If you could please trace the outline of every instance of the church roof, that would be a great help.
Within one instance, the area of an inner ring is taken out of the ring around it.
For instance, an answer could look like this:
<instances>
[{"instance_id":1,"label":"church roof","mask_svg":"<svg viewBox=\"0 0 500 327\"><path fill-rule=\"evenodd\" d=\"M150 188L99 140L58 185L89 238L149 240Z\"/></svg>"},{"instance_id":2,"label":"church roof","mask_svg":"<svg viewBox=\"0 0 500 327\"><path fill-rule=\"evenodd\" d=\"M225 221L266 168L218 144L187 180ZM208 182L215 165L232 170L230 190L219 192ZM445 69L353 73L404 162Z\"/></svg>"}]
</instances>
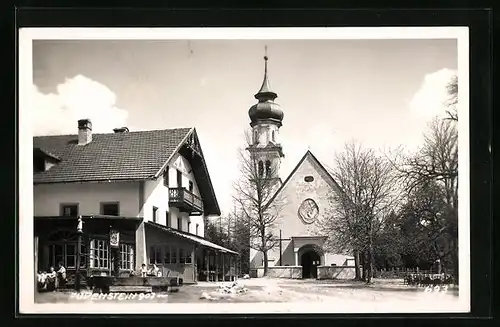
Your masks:
<instances>
[{"instance_id":1,"label":"church roof","mask_svg":"<svg viewBox=\"0 0 500 327\"><path fill-rule=\"evenodd\" d=\"M338 187L338 189L341 189L339 185L335 180L332 173L331 169L327 169L313 154L310 150L308 150L301 159L296 166L281 185L280 186L275 193L271 198L268 203L268 204L272 203L272 202L285 187L296 172L298 169L302 164L308 157L312 159L320 168L320 169L324 171L326 176L329 178L332 183Z\"/></svg>"}]
</instances>

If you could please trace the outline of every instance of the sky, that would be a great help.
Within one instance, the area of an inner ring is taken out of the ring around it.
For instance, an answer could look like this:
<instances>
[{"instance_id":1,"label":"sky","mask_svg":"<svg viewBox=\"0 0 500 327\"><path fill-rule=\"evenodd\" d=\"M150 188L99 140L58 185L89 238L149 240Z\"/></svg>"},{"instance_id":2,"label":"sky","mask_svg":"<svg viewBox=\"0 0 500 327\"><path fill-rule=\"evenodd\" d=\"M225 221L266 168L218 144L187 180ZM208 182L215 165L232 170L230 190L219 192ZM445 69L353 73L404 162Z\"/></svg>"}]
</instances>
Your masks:
<instances>
[{"instance_id":1,"label":"sky","mask_svg":"<svg viewBox=\"0 0 500 327\"><path fill-rule=\"evenodd\" d=\"M457 69L457 41L453 39L415 40L359 40L165 40L157 41L135 40L104 41L92 40L34 40L33 45L33 68L34 130L36 135L76 134L78 118L91 118L95 133L111 132L114 127L127 126L131 131L183 127L196 127L221 210L226 214L232 207L233 181L238 178L238 152L245 144L244 134L249 125L248 109L258 101L254 97L262 82L264 70L264 49L267 44L268 73L272 89L279 95L276 101L284 112L283 125L280 129L280 138L285 156L279 173L284 180L308 149L327 166L333 168L335 152L341 150L345 142L355 138L365 146L380 149L402 146L412 150L422 143L422 136L430 120L443 112L447 84Z\"/></svg>"}]
</instances>

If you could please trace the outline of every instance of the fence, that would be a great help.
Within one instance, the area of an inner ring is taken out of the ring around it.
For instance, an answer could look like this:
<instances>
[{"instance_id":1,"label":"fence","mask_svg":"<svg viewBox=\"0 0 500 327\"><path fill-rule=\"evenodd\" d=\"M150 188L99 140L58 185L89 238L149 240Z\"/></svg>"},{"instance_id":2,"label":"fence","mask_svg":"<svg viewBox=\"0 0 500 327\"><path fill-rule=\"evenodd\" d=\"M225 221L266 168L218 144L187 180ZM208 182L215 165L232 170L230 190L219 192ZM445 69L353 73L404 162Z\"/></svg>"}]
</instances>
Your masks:
<instances>
[{"instance_id":1,"label":"fence","mask_svg":"<svg viewBox=\"0 0 500 327\"><path fill-rule=\"evenodd\" d=\"M374 278L387 279L403 279L405 284L410 285L429 285L450 284L455 283L452 270L445 273L439 274L434 270L424 270L409 268L396 268L389 270L374 270Z\"/></svg>"},{"instance_id":2,"label":"fence","mask_svg":"<svg viewBox=\"0 0 500 327\"><path fill-rule=\"evenodd\" d=\"M395 268L387 270L384 269L374 270L374 278L389 279L404 279L408 274L430 275L437 274L437 271L433 270L423 270L415 268ZM452 275L452 271L446 271L446 274Z\"/></svg>"}]
</instances>

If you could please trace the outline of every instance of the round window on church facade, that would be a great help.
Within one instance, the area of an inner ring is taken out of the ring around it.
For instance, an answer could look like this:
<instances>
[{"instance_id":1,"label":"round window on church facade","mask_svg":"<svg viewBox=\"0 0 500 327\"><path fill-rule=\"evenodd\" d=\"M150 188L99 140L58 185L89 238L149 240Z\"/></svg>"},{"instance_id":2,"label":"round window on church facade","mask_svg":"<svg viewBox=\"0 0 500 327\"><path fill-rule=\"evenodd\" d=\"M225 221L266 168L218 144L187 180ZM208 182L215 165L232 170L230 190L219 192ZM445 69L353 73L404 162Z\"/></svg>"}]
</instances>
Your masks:
<instances>
[{"instance_id":1,"label":"round window on church facade","mask_svg":"<svg viewBox=\"0 0 500 327\"><path fill-rule=\"evenodd\" d=\"M301 218L304 223L311 224L315 221L319 214L319 208L315 201L313 199L307 198L309 199L304 200L300 206L299 205L298 214L300 218Z\"/></svg>"},{"instance_id":2,"label":"round window on church facade","mask_svg":"<svg viewBox=\"0 0 500 327\"><path fill-rule=\"evenodd\" d=\"M312 176L305 176L304 179L304 181L310 183L308 182L312 182L314 181L314 177Z\"/></svg>"}]
</instances>

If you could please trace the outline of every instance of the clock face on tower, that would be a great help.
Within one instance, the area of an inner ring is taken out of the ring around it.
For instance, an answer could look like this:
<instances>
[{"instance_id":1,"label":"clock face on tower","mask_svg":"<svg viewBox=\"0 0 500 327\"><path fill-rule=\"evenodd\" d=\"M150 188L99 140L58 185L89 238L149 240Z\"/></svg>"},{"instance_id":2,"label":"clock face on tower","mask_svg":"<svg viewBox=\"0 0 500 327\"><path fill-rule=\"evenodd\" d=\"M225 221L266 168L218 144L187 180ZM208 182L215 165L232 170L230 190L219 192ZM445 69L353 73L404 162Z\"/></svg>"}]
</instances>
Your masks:
<instances>
[{"instance_id":1,"label":"clock face on tower","mask_svg":"<svg viewBox=\"0 0 500 327\"><path fill-rule=\"evenodd\" d=\"M304 200L300 206L299 205L298 214L299 216L305 223L310 224L314 222L319 214L319 210L318 206L314 200L309 198L305 200Z\"/></svg>"}]
</instances>

